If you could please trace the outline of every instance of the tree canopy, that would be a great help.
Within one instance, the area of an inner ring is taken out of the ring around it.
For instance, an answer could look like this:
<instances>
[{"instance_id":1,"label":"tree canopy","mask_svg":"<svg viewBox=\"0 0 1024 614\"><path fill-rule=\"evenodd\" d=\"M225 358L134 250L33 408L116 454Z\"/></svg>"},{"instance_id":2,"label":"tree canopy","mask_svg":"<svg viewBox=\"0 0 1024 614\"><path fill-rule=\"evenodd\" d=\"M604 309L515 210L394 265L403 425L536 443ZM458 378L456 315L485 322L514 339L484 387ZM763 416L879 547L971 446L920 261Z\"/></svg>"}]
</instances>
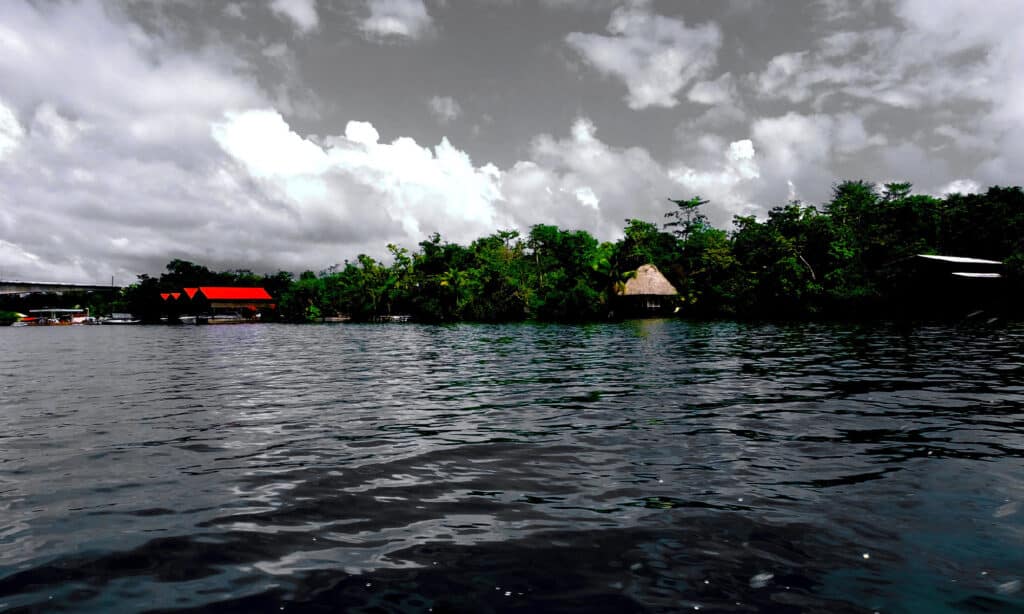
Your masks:
<instances>
[{"instance_id":1,"label":"tree canopy","mask_svg":"<svg viewBox=\"0 0 1024 614\"><path fill-rule=\"evenodd\" d=\"M307 270L297 278L285 271L262 275L244 269L220 272L180 259L172 260L159 278L144 275L107 309L131 311L153 321L166 309L157 295L197 285L263 285L277 301L276 318L299 323L341 314L359 322L390 314L407 314L425 322L568 321L606 320L615 310L616 295L639 266L653 263L679 291L679 314L691 317L783 318L885 315L906 296L912 274L907 265L916 254L946 254L1004 261L1005 293L1019 307L1024 286L1024 195L1020 187L993 187L980 194L951 194L943 198L914 194L909 183L876 184L856 179L835 184L831 200L818 207L793 201L770 209L765 219L737 215L729 231L711 226L702 209L709 202L699 197L669 200L663 224L638 219L626 219L621 240L602 243L587 232L538 223L524 237L514 230L500 230L461 246L435 234L420 242L416 250L388 244L389 263L362 254L316 273Z\"/></svg>"}]
</instances>

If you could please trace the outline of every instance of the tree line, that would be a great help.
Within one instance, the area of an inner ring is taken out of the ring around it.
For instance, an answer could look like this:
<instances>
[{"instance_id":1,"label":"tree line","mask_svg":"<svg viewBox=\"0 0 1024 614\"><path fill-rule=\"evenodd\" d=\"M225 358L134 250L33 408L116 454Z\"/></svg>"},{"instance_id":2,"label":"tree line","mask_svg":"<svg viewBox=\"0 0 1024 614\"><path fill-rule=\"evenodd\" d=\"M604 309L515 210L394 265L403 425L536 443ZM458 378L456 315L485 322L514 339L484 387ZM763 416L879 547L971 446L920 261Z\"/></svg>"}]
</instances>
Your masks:
<instances>
[{"instance_id":1,"label":"tree line","mask_svg":"<svg viewBox=\"0 0 1024 614\"><path fill-rule=\"evenodd\" d=\"M502 230L460 246L435 234L420 242L416 251L388 244L389 264L363 254L322 271L260 275L247 270L216 272L184 260L172 260L159 278L142 275L110 308L131 312L153 321L163 308L159 294L199 285L263 285L278 303L274 317L291 322L313 322L329 316L345 315L358 322L389 314L406 314L424 322L597 321L614 314L616 295L639 266L652 262L679 291L678 314L689 317L780 318L888 316L900 311L917 292L915 254L941 254L998 260L1004 262L1000 291L1012 305L1021 306L1024 286L1024 195L1020 187L992 187L982 194L951 194L941 198L913 193L909 183L889 183L881 186L865 181L845 181L834 186L831 200L818 207L796 201L771 209L764 221L751 216L736 216L729 231L712 226L703 212L705 199L669 200L663 221L626 220L622 240L601 243L587 232L538 223L524 236L513 230Z\"/></svg>"}]
</instances>

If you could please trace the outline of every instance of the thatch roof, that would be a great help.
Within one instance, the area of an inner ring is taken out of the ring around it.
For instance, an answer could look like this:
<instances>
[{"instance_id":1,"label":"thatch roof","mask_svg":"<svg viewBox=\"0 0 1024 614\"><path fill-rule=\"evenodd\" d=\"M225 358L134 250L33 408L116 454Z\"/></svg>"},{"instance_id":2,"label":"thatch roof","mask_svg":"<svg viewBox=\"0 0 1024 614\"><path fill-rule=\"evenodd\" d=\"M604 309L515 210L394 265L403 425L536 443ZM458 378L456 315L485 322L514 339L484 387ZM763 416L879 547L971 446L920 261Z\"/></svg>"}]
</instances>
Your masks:
<instances>
[{"instance_id":1,"label":"thatch roof","mask_svg":"<svg viewBox=\"0 0 1024 614\"><path fill-rule=\"evenodd\" d=\"M670 296L678 295L678 291L658 270L653 264L646 264L638 268L634 277L628 280L620 294L624 296L642 296L647 295Z\"/></svg>"}]
</instances>

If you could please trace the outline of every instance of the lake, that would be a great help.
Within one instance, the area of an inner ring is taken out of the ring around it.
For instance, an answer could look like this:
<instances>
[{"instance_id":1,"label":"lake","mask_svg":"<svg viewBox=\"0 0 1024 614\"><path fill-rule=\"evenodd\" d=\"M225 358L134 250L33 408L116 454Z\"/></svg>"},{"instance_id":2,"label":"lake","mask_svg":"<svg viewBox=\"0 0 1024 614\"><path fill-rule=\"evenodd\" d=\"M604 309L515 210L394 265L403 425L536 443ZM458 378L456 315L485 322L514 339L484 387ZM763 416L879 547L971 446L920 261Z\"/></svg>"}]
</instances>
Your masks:
<instances>
[{"instance_id":1,"label":"lake","mask_svg":"<svg viewBox=\"0 0 1024 614\"><path fill-rule=\"evenodd\" d=\"M650 320L602 325L248 325L205 327L0 328L0 610L148 611L619 612L693 611L852 612L1024 612L1024 324L742 324Z\"/></svg>"}]
</instances>

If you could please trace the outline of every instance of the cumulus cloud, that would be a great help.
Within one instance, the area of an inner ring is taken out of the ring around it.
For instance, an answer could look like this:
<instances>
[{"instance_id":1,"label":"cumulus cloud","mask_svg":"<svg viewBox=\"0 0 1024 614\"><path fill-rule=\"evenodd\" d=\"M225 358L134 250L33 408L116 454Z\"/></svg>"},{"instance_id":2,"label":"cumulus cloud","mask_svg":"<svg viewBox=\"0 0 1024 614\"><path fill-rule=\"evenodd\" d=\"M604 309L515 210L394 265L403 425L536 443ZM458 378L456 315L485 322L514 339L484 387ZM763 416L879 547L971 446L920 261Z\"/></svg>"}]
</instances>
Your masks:
<instances>
[{"instance_id":1,"label":"cumulus cloud","mask_svg":"<svg viewBox=\"0 0 1024 614\"><path fill-rule=\"evenodd\" d=\"M884 148L890 145L885 135L871 133L865 128L862 117L852 113L828 114L803 114L789 111L786 115L756 119L751 126L752 140L759 152L760 184L758 195L766 207L798 198L817 203L827 199L831 182L844 178L840 170L846 167L845 163L850 156L865 155L870 152L871 157L885 159ZM892 163L885 163L884 168L891 170Z\"/></svg>"},{"instance_id":2,"label":"cumulus cloud","mask_svg":"<svg viewBox=\"0 0 1024 614\"><path fill-rule=\"evenodd\" d=\"M249 83L234 76L229 60L221 63L214 49L201 61L186 53L160 47L160 42L112 11L93 2L36 6L17 3L5 7L5 21L0 27L0 98L6 111L0 115L21 118L19 130L4 123L3 134L15 134L19 145L0 160L0 237L13 274L28 278L83 280L108 279L112 273L123 282L176 254L223 256L229 247L243 253L259 244L252 237L282 218L269 215L242 226L236 221L255 205L244 183L232 180L208 128L228 108L251 106L264 99ZM128 239L127 243L107 240L103 237Z\"/></svg>"},{"instance_id":3,"label":"cumulus cloud","mask_svg":"<svg viewBox=\"0 0 1024 614\"><path fill-rule=\"evenodd\" d=\"M612 146L598 138L597 127L589 119L579 118L572 125L569 136L560 139L546 133L534 138L530 147L528 160L517 162L503 174L502 184L507 210L521 228L537 223L559 224L566 227L586 229L604 240L620 236L625 218L661 219L665 210L665 198L678 193L683 187L671 177L667 169L652 157L647 150L637 147L620 148Z\"/></svg>"},{"instance_id":4,"label":"cumulus cloud","mask_svg":"<svg viewBox=\"0 0 1024 614\"><path fill-rule=\"evenodd\" d=\"M448 123L455 120L461 115L462 111L461 107L455 99L449 96L433 96L428 102L430 108L435 117L442 123Z\"/></svg>"},{"instance_id":5,"label":"cumulus cloud","mask_svg":"<svg viewBox=\"0 0 1024 614\"><path fill-rule=\"evenodd\" d=\"M698 195L712 203L707 212L711 221L720 226L726 226L733 216L757 213L757 206L750 201L751 197L760 184L761 172L753 142L749 138L731 142L726 146L720 138L704 137L699 144L703 150L706 163L700 167L682 164L670 170L670 177L685 188L685 197Z\"/></svg>"},{"instance_id":6,"label":"cumulus cloud","mask_svg":"<svg viewBox=\"0 0 1024 614\"><path fill-rule=\"evenodd\" d=\"M664 199L687 186L641 148L615 148L598 139L595 125L585 117L575 121L565 139L543 134L532 140L528 158L503 170L492 164L474 165L469 156L445 139L431 149L403 136L389 143L380 143L377 129L367 122L349 122L343 135L328 137L318 144L295 133L278 113L270 110L253 110L229 115L213 128L216 140L267 192L287 201L298 211L316 210L331 223L359 223L365 212L377 212L378 242L415 243L435 231L452 240L466 242L500 228L517 228L524 231L537 222L588 230L605 239L621 235L622 221L629 216L659 220L665 208ZM742 141L730 148L730 171L740 180L757 176L750 141Z\"/></svg>"},{"instance_id":7,"label":"cumulus cloud","mask_svg":"<svg viewBox=\"0 0 1024 614\"><path fill-rule=\"evenodd\" d=\"M381 256L388 241L413 246L434 231L463 243L502 227L525 230L538 221L587 229L607 239L619 234L624 217L660 218L664 198L680 187L644 148L615 148L601 141L591 121L577 120L566 138L542 135L534 139L524 160L505 168L474 161L445 137L431 148L404 136L385 143L370 122L349 121L341 134L319 138L301 135L273 105L272 98L234 71L237 57L218 62L218 49L204 49L201 63L180 46L148 36L114 11L87 3L19 7L8 12L0 41L0 119L5 146L0 172L0 251L8 274L42 279L131 281L136 272L157 273L170 258L181 257L221 268L244 266L259 270L317 268L363 252ZM60 78L40 80L43 67L66 67Z\"/></svg>"},{"instance_id":8,"label":"cumulus cloud","mask_svg":"<svg viewBox=\"0 0 1024 614\"><path fill-rule=\"evenodd\" d=\"M712 73L719 36L713 26L692 27L637 4L614 11L607 35L570 35L570 44L598 69L625 83L633 108L677 105L684 97L694 107L679 127L672 157L658 160L647 149L608 138L586 117L559 124L515 148L518 160L493 164L473 158L451 138L425 143L393 135L396 127L377 115L372 123L344 115L340 104L330 121L307 122L279 90L275 70L297 73L297 58L317 36L271 44L271 35L248 40L248 55L216 41L199 48L186 32L139 27L114 6L88 0L72 3L11 3L0 23L0 237L0 259L6 274L43 279L131 281L136 272L157 273L170 258L182 257L220 268L246 266L259 271L317 269L363 252L380 257L389 241L411 247L434 231L461 243L503 227L525 230L538 222L585 229L606 240L620 235L625 217L660 221L669 198L705 197L712 222L726 227L732 215L757 213L793 198L822 202L835 178L911 179L920 190L939 194L1019 181L1019 160L1024 157L1023 34L1001 2L991 5L992 16L909 0L896 4L896 25L823 34L808 50L797 49L739 71ZM422 2L371 3L369 36L418 37L434 28ZM442 123L460 117L456 99L413 92L411 102L428 105ZM954 168L936 156L969 150L973 164ZM952 84L959 66L961 85L974 91L959 94ZM500 108L493 107L495 132L504 128Z\"/></svg>"},{"instance_id":9,"label":"cumulus cloud","mask_svg":"<svg viewBox=\"0 0 1024 614\"><path fill-rule=\"evenodd\" d=\"M302 33L307 33L316 28L319 23L319 18L316 6L316 0L272 0L270 7L274 13L287 19Z\"/></svg>"},{"instance_id":10,"label":"cumulus cloud","mask_svg":"<svg viewBox=\"0 0 1024 614\"><path fill-rule=\"evenodd\" d=\"M234 157L243 161L252 174L258 177L315 175L323 172L327 164L326 156L320 147L292 132L280 114L271 110L252 110L243 112L228 111L225 115L226 120L212 125L212 136L222 148Z\"/></svg>"},{"instance_id":11,"label":"cumulus cloud","mask_svg":"<svg viewBox=\"0 0 1024 614\"><path fill-rule=\"evenodd\" d=\"M620 79L628 89L627 102L631 109L641 109L652 106L663 107L675 107L678 103L677 94L691 82L703 76L714 66L718 49L721 43L721 35L717 26L711 23L689 28L682 20L654 14L645 3L615 9L607 27L609 35L575 32L568 34L565 41L601 73Z\"/></svg>"},{"instance_id":12,"label":"cumulus cloud","mask_svg":"<svg viewBox=\"0 0 1024 614\"><path fill-rule=\"evenodd\" d=\"M403 137L388 143L380 143L378 131L368 122L349 121L343 135L328 137L320 145L295 133L276 111L262 109L229 114L213 128L214 137L223 149L242 164L252 177L261 180L268 192L283 197L298 211L315 210L324 219L333 218L333 223L359 225L365 212L384 213L376 221L379 225L390 226L380 238L404 242L417 242L432 232L440 232L453 239L467 241L490 232L508 222L498 213L500 171L492 165L475 167L468 156L445 139L433 149L420 146L414 140Z\"/></svg>"},{"instance_id":13,"label":"cumulus cloud","mask_svg":"<svg viewBox=\"0 0 1024 614\"><path fill-rule=\"evenodd\" d=\"M360 29L369 36L382 38L419 39L431 31L433 21L422 0L368 0L369 15L360 22Z\"/></svg>"}]
</instances>

